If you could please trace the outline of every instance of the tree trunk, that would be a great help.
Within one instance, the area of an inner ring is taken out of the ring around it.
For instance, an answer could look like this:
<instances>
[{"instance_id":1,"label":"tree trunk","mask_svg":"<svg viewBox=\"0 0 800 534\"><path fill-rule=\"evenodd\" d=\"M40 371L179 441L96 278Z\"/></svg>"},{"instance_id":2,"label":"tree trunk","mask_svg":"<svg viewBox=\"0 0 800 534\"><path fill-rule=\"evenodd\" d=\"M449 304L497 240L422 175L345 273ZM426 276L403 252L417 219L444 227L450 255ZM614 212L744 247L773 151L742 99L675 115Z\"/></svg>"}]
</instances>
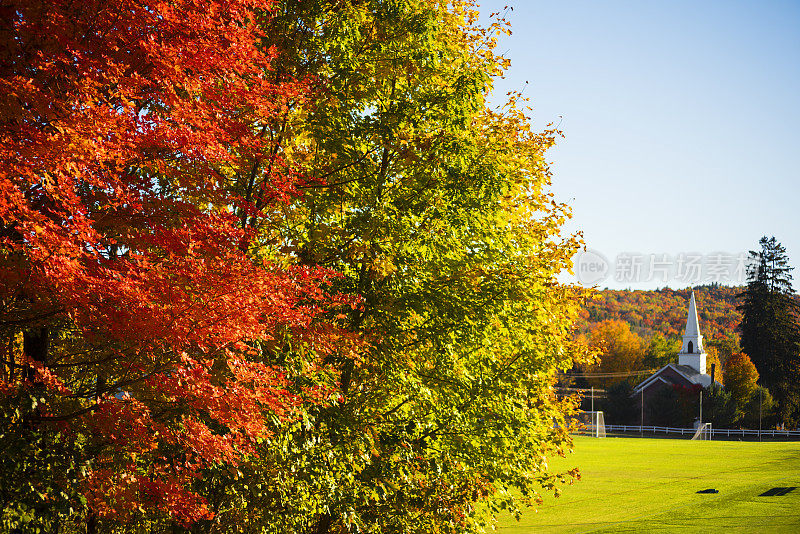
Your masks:
<instances>
[{"instance_id":1,"label":"tree trunk","mask_svg":"<svg viewBox=\"0 0 800 534\"><path fill-rule=\"evenodd\" d=\"M328 534L331 526L332 518L330 514L326 513L321 516L315 526L313 526L309 532L309 534Z\"/></svg>"},{"instance_id":2,"label":"tree trunk","mask_svg":"<svg viewBox=\"0 0 800 534\"><path fill-rule=\"evenodd\" d=\"M31 359L46 366L48 360L50 339L49 334L49 330L45 327L23 331L23 349L25 354ZM34 374L33 368L27 368L27 378L32 381Z\"/></svg>"}]
</instances>

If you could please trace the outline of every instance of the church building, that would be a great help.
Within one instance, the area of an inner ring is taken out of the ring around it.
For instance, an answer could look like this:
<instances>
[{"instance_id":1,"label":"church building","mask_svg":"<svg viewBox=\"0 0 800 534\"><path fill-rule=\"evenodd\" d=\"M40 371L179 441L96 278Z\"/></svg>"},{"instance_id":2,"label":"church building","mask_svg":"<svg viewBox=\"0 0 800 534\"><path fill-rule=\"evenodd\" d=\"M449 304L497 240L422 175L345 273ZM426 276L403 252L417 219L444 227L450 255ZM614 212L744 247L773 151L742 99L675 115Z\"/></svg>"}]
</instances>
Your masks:
<instances>
[{"instance_id":1,"label":"church building","mask_svg":"<svg viewBox=\"0 0 800 534\"><path fill-rule=\"evenodd\" d=\"M682 338L682 347L678 357L678 364L670 363L660 369L635 387L631 397L635 398L639 403L643 402L648 406L648 400L652 399L662 388L676 386L690 387L697 386L708 387L712 383L715 370L712 364L711 375L707 374L706 363L706 355L703 345L703 337L700 333L694 293L692 292L689 305L688 317L684 334Z\"/></svg>"}]
</instances>

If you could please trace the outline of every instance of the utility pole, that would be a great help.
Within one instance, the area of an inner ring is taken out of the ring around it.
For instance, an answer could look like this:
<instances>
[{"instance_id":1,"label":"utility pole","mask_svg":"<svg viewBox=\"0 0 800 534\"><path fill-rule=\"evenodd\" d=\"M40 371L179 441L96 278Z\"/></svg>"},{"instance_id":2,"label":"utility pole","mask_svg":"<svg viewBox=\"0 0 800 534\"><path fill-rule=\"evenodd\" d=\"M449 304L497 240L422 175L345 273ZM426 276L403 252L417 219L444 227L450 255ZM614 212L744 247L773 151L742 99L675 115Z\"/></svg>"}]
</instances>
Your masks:
<instances>
[{"instance_id":1,"label":"utility pole","mask_svg":"<svg viewBox=\"0 0 800 534\"><path fill-rule=\"evenodd\" d=\"M644 388L642 388L641 393L641 414L640 433L640 437L643 437L643 429L644 407Z\"/></svg>"},{"instance_id":2,"label":"utility pole","mask_svg":"<svg viewBox=\"0 0 800 534\"><path fill-rule=\"evenodd\" d=\"M701 388L700 393L700 404L699 409L700 407L700 411L699 415L700 419L699 422L701 427L703 423L702 407L703 403L703 391Z\"/></svg>"}]
</instances>

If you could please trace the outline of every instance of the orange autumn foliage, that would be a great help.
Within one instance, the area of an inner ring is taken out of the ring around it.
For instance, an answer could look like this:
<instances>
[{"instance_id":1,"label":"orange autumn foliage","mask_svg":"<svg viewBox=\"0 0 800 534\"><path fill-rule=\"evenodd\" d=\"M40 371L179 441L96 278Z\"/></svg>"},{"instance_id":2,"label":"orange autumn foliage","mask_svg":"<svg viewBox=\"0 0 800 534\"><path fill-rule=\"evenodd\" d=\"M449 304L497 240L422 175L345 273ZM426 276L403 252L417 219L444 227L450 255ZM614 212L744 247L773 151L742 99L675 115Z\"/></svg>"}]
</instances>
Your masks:
<instances>
[{"instance_id":1,"label":"orange autumn foliage","mask_svg":"<svg viewBox=\"0 0 800 534\"><path fill-rule=\"evenodd\" d=\"M590 348L598 353L598 360L592 365L584 367L586 371L593 374L600 373L610 373L622 375L620 376L588 379L593 386L604 387L618 383L628 378L624 374L643 369L644 351L645 347L643 342L637 334L631 331L630 327L626 322L619 320L606 320L592 326L587 335L587 343Z\"/></svg>"},{"instance_id":2,"label":"orange autumn foliage","mask_svg":"<svg viewBox=\"0 0 800 534\"><path fill-rule=\"evenodd\" d=\"M751 361L748 355L740 352L730 356L726 362L724 369L725 388L737 402L743 404L747 402L756 390L758 385L759 374L755 366Z\"/></svg>"},{"instance_id":3,"label":"orange autumn foliage","mask_svg":"<svg viewBox=\"0 0 800 534\"><path fill-rule=\"evenodd\" d=\"M44 401L25 413L20 432L62 432L69 436L84 435L92 444L91 468L79 486L94 514L121 518L139 508L187 524L214 515L190 486L207 465L241 462L278 422L295 418L302 403L328 402L335 386L322 365L322 357L334 350L348 350L356 342L322 313L357 301L331 294L327 288L337 273L321 268L283 268L247 254L255 224L269 207L297 195L303 172L286 164L269 130L288 108L308 98L308 81L276 77L270 66L276 50L260 48L256 17L269 27L269 0L143 0L130 2L89 0L78 2L13 2L3 3L0 64L0 328L7 347L1 391L10 399L30 391ZM295 388L291 372L277 355L290 343L308 355L302 366L307 385ZM230 174L244 173L266 159L271 163L247 196L227 187Z\"/></svg>"}]
</instances>

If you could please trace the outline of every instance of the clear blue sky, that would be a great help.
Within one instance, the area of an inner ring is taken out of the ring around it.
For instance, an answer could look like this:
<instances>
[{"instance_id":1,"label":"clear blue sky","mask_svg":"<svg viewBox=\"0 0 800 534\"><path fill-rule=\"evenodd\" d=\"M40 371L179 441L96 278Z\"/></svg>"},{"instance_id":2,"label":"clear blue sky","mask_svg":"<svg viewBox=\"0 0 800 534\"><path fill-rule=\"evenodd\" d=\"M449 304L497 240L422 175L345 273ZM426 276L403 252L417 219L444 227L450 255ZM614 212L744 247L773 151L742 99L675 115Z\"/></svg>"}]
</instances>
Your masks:
<instances>
[{"instance_id":1,"label":"clear blue sky","mask_svg":"<svg viewBox=\"0 0 800 534\"><path fill-rule=\"evenodd\" d=\"M481 12L500 11L509 4L513 35L502 40L498 49L513 61L505 79L497 80L495 94L525 87L525 95L531 98L534 125L541 130L549 122L559 123L566 137L550 152L556 196L572 204L575 217L569 228L583 230L586 245L607 257L612 271L599 286L643 288L688 286L669 274L667 284L659 280L637 283L615 281L615 262L619 253L668 254L672 262L681 253L700 253L706 259L715 252L735 254L757 248L761 235L774 235L786 248L793 266L800 266L800 2L678 1L481 1ZM800 287L800 269L796 269L794 287Z\"/></svg>"}]
</instances>

